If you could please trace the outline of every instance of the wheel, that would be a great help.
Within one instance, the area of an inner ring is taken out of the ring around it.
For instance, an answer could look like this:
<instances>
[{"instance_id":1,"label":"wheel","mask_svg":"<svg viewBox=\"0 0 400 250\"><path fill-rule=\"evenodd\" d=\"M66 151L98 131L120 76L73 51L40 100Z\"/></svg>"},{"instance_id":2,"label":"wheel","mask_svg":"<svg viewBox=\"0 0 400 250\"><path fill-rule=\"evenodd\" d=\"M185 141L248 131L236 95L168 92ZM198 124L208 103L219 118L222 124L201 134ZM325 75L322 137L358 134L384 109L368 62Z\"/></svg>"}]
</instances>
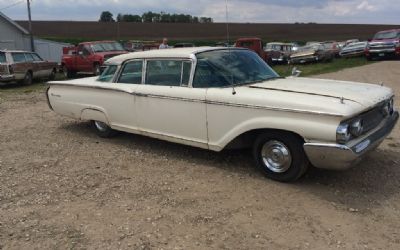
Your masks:
<instances>
[{"instance_id":1,"label":"wheel","mask_svg":"<svg viewBox=\"0 0 400 250\"><path fill-rule=\"evenodd\" d=\"M254 144L253 151L253 155L256 165L264 174L267 177L274 180L284 182L291 182L296 180L302 176L306 171L309 165L309 162L303 148L303 141L295 135L290 133L273 131L271 132L264 133L258 136Z\"/></svg>"},{"instance_id":2,"label":"wheel","mask_svg":"<svg viewBox=\"0 0 400 250\"><path fill-rule=\"evenodd\" d=\"M64 65L62 69L63 73L66 78L73 78L76 74L75 72L70 70Z\"/></svg>"},{"instance_id":3,"label":"wheel","mask_svg":"<svg viewBox=\"0 0 400 250\"><path fill-rule=\"evenodd\" d=\"M33 77L31 72L27 72L24 77L23 82L24 85L31 85L33 82Z\"/></svg>"},{"instance_id":4,"label":"wheel","mask_svg":"<svg viewBox=\"0 0 400 250\"><path fill-rule=\"evenodd\" d=\"M56 75L56 69L53 69L48 78L48 80L50 80L51 81L55 79Z\"/></svg>"},{"instance_id":5,"label":"wheel","mask_svg":"<svg viewBox=\"0 0 400 250\"><path fill-rule=\"evenodd\" d=\"M100 65L97 63L94 65L93 74L96 76L100 75L101 71Z\"/></svg>"},{"instance_id":6,"label":"wheel","mask_svg":"<svg viewBox=\"0 0 400 250\"><path fill-rule=\"evenodd\" d=\"M115 136L117 133L118 132L114 130L105 123L104 122L96 121L92 121L92 124L95 129L97 135L104 138L109 138Z\"/></svg>"}]
</instances>

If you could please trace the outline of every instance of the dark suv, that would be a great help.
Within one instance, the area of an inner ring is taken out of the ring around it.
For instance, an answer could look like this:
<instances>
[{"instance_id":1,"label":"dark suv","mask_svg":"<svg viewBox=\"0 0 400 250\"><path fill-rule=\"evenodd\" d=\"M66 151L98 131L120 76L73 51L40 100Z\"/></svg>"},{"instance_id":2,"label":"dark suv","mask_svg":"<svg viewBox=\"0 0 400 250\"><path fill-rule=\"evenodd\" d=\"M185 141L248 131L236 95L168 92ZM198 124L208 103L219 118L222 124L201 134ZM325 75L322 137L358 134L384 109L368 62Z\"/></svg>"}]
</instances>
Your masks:
<instances>
[{"instance_id":1,"label":"dark suv","mask_svg":"<svg viewBox=\"0 0 400 250\"><path fill-rule=\"evenodd\" d=\"M44 60L38 55L32 52L18 51L4 50L0 50L0 82L10 82L15 81L20 82L27 85L32 84L33 79L42 78L54 79L56 73L57 67L57 63L53 62L49 62Z\"/></svg>"}]
</instances>

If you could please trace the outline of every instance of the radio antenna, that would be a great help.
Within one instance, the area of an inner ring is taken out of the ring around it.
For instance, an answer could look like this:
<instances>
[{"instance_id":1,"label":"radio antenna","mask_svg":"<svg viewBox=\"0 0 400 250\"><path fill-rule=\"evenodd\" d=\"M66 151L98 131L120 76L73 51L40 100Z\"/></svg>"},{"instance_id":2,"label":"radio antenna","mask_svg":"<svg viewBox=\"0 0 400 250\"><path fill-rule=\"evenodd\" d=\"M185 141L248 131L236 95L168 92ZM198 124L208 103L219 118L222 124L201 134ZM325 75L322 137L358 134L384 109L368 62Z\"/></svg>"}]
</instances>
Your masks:
<instances>
[{"instance_id":1,"label":"radio antenna","mask_svg":"<svg viewBox=\"0 0 400 250\"><path fill-rule=\"evenodd\" d=\"M230 40L229 27L229 17L228 12L229 14L228 9L228 0L225 0L226 6L226 25L227 39L227 43L228 47L230 44Z\"/></svg>"},{"instance_id":2,"label":"radio antenna","mask_svg":"<svg viewBox=\"0 0 400 250\"><path fill-rule=\"evenodd\" d=\"M230 44L229 25L228 4L228 0L225 0L226 8L226 24L227 40L227 44L229 56L232 60ZM234 85L234 79L233 72L232 72L231 76L231 80L230 83L232 87L232 95L236 95L236 91Z\"/></svg>"}]
</instances>

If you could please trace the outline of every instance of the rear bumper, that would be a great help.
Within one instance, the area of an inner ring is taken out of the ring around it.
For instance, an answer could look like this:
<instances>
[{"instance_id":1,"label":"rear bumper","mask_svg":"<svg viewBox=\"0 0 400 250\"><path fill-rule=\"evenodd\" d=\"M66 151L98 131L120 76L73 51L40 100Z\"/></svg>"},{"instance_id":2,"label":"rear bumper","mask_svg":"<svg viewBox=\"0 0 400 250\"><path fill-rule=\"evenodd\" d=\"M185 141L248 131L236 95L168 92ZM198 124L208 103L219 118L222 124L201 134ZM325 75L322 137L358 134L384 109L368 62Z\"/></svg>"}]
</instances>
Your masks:
<instances>
[{"instance_id":1,"label":"rear bumper","mask_svg":"<svg viewBox=\"0 0 400 250\"><path fill-rule=\"evenodd\" d=\"M357 141L356 145L345 145L325 143L304 143L304 149L312 165L318 168L336 170L345 170L356 164L370 151L378 147L383 140L391 133L399 118L399 113L396 111L375 131L371 134L369 134Z\"/></svg>"}]
</instances>

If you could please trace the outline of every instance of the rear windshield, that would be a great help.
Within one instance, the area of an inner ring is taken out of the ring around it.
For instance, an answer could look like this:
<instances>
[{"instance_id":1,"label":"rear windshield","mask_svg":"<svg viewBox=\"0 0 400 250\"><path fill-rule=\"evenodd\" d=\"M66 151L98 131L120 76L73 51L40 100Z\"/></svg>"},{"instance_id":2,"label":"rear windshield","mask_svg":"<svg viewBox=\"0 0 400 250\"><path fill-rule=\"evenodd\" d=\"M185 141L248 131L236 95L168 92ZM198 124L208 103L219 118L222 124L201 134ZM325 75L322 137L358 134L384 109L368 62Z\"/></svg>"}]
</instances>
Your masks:
<instances>
[{"instance_id":1,"label":"rear windshield","mask_svg":"<svg viewBox=\"0 0 400 250\"><path fill-rule=\"evenodd\" d=\"M0 52L0 63L6 63L6 56L4 52Z\"/></svg>"},{"instance_id":2,"label":"rear windshield","mask_svg":"<svg viewBox=\"0 0 400 250\"><path fill-rule=\"evenodd\" d=\"M106 65L102 73L97 80L97 81L104 82L111 82L117 69L117 66L115 65L108 65L107 67Z\"/></svg>"},{"instance_id":3,"label":"rear windshield","mask_svg":"<svg viewBox=\"0 0 400 250\"><path fill-rule=\"evenodd\" d=\"M400 35L400 33L396 31L388 31L386 32L380 32L375 35L374 39L378 40L389 39L394 39L399 37Z\"/></svg>"}]
</instances>

